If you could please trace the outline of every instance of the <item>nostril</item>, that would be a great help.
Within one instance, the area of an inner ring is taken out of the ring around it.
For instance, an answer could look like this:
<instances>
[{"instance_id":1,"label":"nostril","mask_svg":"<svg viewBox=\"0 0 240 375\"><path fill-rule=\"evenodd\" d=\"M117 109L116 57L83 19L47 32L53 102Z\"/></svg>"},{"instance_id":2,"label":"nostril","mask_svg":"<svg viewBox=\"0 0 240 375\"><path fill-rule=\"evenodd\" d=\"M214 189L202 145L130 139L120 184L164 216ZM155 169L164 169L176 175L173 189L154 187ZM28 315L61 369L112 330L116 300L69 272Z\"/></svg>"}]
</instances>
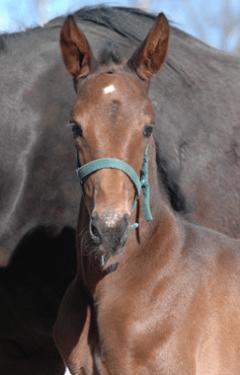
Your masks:
<instances>
[{"instance_id":1,"label":"nostril","mask_svg":"<svg viewBox=\"0 0 240 375\"><path fill-rule=\"evenodd\" d=\"M100 244L101 242L101 235L94 221L96 220L92 219L90 223L90 234L95 243Z\"/></svg>"},{"instance_id":2,"label":"nostril","mask_svg":"<svg viewBox=\"0 0 240 375\"><path fill-rule=\"evenodd\" d=\"M97 237L100 237L98 230L95 226L95 225L92 224L91 230L93 235Z\"/></svg>"}]
</instances>

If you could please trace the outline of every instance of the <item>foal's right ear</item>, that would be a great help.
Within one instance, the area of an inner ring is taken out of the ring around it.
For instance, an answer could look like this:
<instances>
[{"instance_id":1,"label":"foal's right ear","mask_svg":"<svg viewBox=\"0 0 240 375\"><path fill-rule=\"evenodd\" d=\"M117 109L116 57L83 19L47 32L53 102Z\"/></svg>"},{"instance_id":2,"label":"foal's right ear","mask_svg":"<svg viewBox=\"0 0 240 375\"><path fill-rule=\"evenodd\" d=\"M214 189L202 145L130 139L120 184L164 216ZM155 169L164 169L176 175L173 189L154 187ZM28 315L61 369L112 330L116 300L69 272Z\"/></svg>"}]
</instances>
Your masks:
<instances>
[{"instance_id":1,"label":"foal's right ear","mask_svg":"<svg viewBox=\"0 0 240 375\"><path fill-rule=\"evenodd\" d=\"M92 53L88 42L86 37L83 32L79 29L72 16L68 16L63 25L61 30L60 37L60 44L64 63L67 69L74 79L86 77L90 72L93 67L96 63L96 61Z\"/></svg>"}]
</instances>

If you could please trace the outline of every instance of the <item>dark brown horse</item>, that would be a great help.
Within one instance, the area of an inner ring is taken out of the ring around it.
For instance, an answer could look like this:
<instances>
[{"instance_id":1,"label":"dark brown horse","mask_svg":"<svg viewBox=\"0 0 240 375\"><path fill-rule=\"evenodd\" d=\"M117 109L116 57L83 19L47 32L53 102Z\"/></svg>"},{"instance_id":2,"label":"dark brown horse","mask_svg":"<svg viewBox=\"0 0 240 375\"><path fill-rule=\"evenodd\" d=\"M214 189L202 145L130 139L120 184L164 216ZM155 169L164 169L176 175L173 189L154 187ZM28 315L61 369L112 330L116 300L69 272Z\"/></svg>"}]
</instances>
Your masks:
<instances>
[{"instance_id":1,"label":"dark brown horse","mask_svg":"<svg viewBox=\"0 0 240 375\"><path fill-rule=\"evenodd\" d=\"M115 375L166 375L219 375L225 374L240 375L240 278L240 243L214 231L189 223L175 213L170 205L156 161L156 148L152 133L155 121L153 106L148 96L149 81L162 65L167 51L169 32L167 19L161 13L144 41L128 61L102 64L95 59L86 37L70 16L66 21L61 32L61 44L64 61L68 71L72 74L77 95L71 114L71 120L78 156L82 166L78 170L84 193L79 212L78 237L78 261L77 274L64 297L54 331L55 341L72 375L110 374ZM137 179L134 174L141 176L143 192L136 204ZM150 201L151 213L148 204L148 186L151 188ZM138 228L130 226L136 222L140 224Z\"/></svg>"}]
</instances>

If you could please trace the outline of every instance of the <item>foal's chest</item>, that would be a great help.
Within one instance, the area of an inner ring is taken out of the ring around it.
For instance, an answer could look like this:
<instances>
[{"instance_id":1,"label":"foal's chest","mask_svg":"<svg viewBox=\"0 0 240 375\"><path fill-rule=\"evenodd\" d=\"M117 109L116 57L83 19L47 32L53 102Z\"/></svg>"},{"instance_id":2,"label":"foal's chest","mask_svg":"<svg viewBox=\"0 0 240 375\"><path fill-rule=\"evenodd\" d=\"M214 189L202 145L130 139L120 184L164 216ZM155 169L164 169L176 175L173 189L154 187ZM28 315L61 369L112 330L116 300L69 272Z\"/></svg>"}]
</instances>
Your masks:
<instances>
[{"instance_id":1,"label":"foal's chest","mask_svg":"<svg viewBox=\"0 0 240 375\"><path fill-rule=\"evenodd\" d=\"M132 278L126 276L124 280L120 280L112 274L108 279L103 282L97 294L97 323L99 334L99 350L102 360L106 363L109 370L115 375L131 375L135 374L140 375L161 375L169 374L170 367L174 367L170 373L175 374L179 363L177 346L173 344L173 328L172 319L169 319L174 304L173 297L163 307L162 300L159 296L162 287L162 296L167 292L161 283L150 286L145 282L133 282Z\"/></svg>"}]
</instances>

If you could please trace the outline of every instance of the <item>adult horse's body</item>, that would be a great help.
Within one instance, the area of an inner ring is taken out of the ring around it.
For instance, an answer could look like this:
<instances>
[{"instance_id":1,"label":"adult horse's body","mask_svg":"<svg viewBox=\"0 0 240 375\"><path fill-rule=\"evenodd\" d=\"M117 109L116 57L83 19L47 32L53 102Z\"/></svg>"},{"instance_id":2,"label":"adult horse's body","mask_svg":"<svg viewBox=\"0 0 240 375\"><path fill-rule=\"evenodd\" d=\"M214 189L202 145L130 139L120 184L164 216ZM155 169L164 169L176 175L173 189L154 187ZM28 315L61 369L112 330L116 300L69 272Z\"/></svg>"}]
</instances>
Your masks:
<instances>
[{"instance_id":1,"label":"adult horse's body","mask_svg":"<svg viewBox=\"0 0 240 375\"><path fill-rule=\"evenodd\" d=\"M57 19L44 27L11 36L1 36L0 72L1 96L0 107L1 115L0 140L0 248L12 251L23 234L36 225L75 225L79 192L73 169L75 162L65 126L73 96L73 91L62 66L58 50L58 35L62 19ZM172 204L177 210L187 214L191 219L236 237L240 234L239 219L240 215L239 192L240 179L239 164L239 130L240 106L239 60L209 47L172 27L169 55L160 75L153 80L150 93L156 108L157 124L155 135L160 167L164 173L165 185L169 193ZM112 41L117 44L123 57L128 56L144 37L155 17L137 11L123 8L97 8L79 11L76 16L96 52L102 49L106 42Z\"/></svg>"},{"instance_id":2,"label":"adult horse's body","mask_svg":"<svg viewBox=\"0 0 240 375\"><path fill-rule=\"evenodd\" d=\"M161 69L167 50L169 30L167 19L161 14L156 20L147 37L129 60L105 63L96 59L83 32L79 30L72 17L67 18L61 32L61 45L64 63L73 77L77 96L71 112L71 121L80 166L78 172L83 189L83 194L79 214L77 255L78 259L77 273L63 300L54 330L55 341L72 375L197 375L220 375L225 374L240 375L240 290L239 286L240 266L240 242L219 233L188 222L173 211L166 196L162 173L157 170L155 143L151 135L154 127L155 117L152 105L148 97L149 79ZM139 182L143 191L141 196ZM136 195L141 197L136 202Z\"/></svg>"}]
</instances>

